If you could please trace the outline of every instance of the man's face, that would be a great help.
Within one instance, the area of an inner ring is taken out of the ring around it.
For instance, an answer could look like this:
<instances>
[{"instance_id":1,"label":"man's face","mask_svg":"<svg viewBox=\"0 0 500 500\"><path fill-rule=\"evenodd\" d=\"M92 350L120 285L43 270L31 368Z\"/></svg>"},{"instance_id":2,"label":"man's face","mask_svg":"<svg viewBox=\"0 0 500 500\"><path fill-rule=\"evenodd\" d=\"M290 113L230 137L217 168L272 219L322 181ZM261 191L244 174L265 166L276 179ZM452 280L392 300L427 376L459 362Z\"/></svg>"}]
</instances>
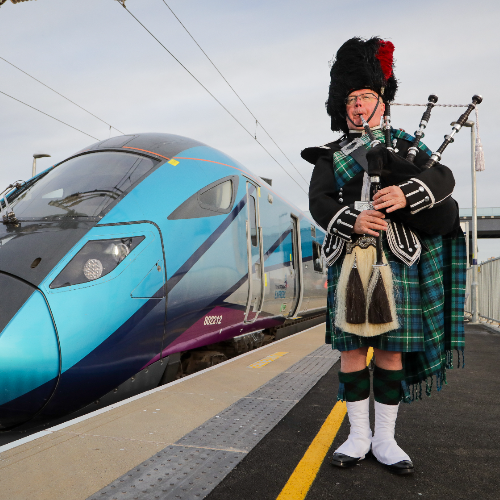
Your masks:
<instances>
[{"instance_id":1,"label":"man's face","mask_svg":"<svg viewBox=\"0 0 500 500\"><path fill-rule=\"evenodd\" d=\"M362 89L351 92L346 100L346 109L347 115L351 120L347 119L347 124L349 129L359 130L363 128L361 116L366 120L370 117L377 103L380 99L378 95L373 91L369 89ZM380 102L372 118L368 123L370 127L376 126L380 125L380 121L385 111L385 104Z\"/></svg>"}]
</instances>

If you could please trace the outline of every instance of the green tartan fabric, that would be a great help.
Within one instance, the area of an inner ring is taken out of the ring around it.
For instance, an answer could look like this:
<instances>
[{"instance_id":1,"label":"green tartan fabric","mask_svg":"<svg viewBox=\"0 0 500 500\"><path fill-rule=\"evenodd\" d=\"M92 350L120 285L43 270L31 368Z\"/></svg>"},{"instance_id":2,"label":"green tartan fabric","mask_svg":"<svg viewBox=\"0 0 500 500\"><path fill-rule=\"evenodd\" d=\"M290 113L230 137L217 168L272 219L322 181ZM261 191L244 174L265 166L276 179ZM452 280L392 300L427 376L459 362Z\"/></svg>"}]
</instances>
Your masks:
<instances>
[{"instance_id":1,"label":"green tartan fabric","mask_svg":"<svg viewBox=\"0 0 500 500\"><path fill-rule=\"evenodd\" d=\"M404 378L404 370L386 370L375 365L373 373L373 386L374 398L378 403L390 405L397 405L401 401L402 395L402 389L401 382Z\"/></svg>"},{"instance_id":2,"label":"green tartan fabric","mask_svg":"<svg viewBox=\"0 0 500 500\"><path fill-rule=\"evenodd\" d=\"M384 252L392 271L394 284L396 307L400 328L374 337L363 337L345 332L335 327L336 289L343 261L342 257L328 269L328 306L326 340L335 349L345 351L367 346L375 347L384 350L402 352L405 381L408 386L426 381L426 391L429 395L433 383L428 378L436 375L438 391L445 380L445 368L452 368L451 349L463 352L464 346L464 329L463 325L465 284L465 242L463 236L454 239L436 236L422 238L424 246L420 261L409 268L393 256L384 240ZM415 392L414 398L419 399L419 392Z\"/></svg>"},{"instance_id":3,"label":"green tartan fabric","mask_svg":"<svg viewBox=\"0 0 500 500\"><path fill-rule=\"evenodd\" d=\"M430 395L433 383L432 377L436 376L437 390L446 380L446 368L452 368L452 350L456 349L459 354L464 351L464 310L466 253L464 236L453 237L430 236L422 237L422 252L419 262L408 268L390 252L386 238L383 242L384 251L393 275L396 307L400 328L375 337L363 337L345 332L335 327L336 290L344 255L328 269L328 306L326 340L335 349L345 351L368 346L390 351L398 351L403 353L404 382L404 400L408 402L408 386L412 386L412 399L421 399L422 382L426 381L426 394ZM346 157L341 151L333 154L335 178L339 188L363 170L351 156ZM393 136L411 140L411 136L403 132L393 130ZM374 135L383 142L383 132L377 129ZM420 143L419 148L430 154L426 146Z\"/></svg>"},{"instance_id":4,"label":"green tartan fabric","mask_svg":"<svg viewBox=\"0 0 500 500\"><path fill-rule=\"evenodd\" d=\"M370 394L370 373L368 367L363 368L365 369L355 372L345 373L339 370L339 393L338 400L343 401L354 402L364 400L368 398Z\"/></svg>"},{"instance_id":5,"label":"green tartan fabric","mask_svg":"<svg viewBox=\"0 0 500 500\"><path fill-rule=\"evenodd\" d=\"M335 166L334 173L337 191L358 174L363 171L363 168L356 162L352 156L346 156L342 151L338 151L333 154L333 161ZM391 134L392 138L399 138L413 141L413 137L406 133L401 131L392 129ZM376 139L385 144L385 139L383 131L381 129L377 129L372 131ZM370 140L367 134L360 136L360 138L367 150L370 150ZM419 142L418 148L430 155L431 151L421 142Z\"/></svg>"}]
</instances>

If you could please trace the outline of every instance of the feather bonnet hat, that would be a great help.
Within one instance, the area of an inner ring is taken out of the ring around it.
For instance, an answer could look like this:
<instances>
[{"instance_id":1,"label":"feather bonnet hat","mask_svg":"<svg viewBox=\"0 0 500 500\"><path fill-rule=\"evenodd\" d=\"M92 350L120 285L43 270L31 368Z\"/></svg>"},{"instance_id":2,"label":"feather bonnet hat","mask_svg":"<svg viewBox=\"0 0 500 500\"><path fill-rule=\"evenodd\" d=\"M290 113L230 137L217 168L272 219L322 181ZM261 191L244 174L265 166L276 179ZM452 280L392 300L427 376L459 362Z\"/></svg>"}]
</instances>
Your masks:
<instances>
[{"instance_id":1,"label":"feather bonnet hat","mask_svg":"<svg viewBox=\"0 0 500 500\"><path fill-rule=\"evenodd\" d=\"M393 58L394 46L391 42L375 37L365 40L361 38L354 37L343 44L339 49L331 68L330 75L331 79L328 98L326 105L327 112L331 119L331 128L334 132L339 131L348 132L345 101L346 97L353 91L361 89L371 89L383 98L384 102L390 102L394 100L398 85L393 69Z\"/></svg>"}]
</instances>

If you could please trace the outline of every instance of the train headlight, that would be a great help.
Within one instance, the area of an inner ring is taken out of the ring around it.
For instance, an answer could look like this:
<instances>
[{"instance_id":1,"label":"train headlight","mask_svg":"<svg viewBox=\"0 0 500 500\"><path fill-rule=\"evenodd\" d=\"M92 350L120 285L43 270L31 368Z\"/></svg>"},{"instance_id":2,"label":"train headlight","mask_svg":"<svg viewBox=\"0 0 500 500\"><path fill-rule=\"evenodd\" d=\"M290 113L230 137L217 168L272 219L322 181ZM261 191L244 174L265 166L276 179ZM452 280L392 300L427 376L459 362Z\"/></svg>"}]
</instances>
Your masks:
<instances>
[{"instance_id":1,"label":"train headlight","mask_svg":"<svg viewBox=\"0 0 500 500\"><path fill-rule=\"evenodd\" d=\"M118 263L122 261L130 252L129 247L126 245L122 243L117 243L119 244L114 244L110 245L109 250L109 251L113 257Z\"/></svg>"},{"instance_id":2,"label":"train headlight","mask_svg":"<svg viewBox=\"0 0 500 500\"><path fill-rule=\"evenodd\" d=\"M88 241L59 274L50 285L51 289L59 288L84 283L98 279L114 270L144 238L144 236L105 240L96 240Z\"/></svg>"},{"instance_id":3,"label":"train headlight","mask_svg":"<svg viewBox=\"0 0 500 500\"><path fill-rule=\"evenodd\" d=\"M104 268L100 260L96 259L89 259L85 264L83 268L83 272L85 276L89 281L97 279L101 277Z\"/></svg>"}]
</instances>

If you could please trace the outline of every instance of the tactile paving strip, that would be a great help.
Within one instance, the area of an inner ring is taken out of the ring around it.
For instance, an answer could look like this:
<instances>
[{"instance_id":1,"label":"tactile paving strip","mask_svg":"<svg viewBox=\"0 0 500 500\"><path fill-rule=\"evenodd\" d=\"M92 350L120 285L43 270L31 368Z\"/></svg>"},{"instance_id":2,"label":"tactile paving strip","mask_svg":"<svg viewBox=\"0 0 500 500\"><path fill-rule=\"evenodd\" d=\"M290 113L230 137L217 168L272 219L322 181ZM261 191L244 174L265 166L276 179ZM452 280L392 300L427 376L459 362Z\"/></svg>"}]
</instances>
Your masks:
<instances>
[{"instance_id":1,"label":"tactile paving strip","mask_svg":"<svg viewBox=\"0 0 500 500\"><path fill-rule=\"evenodd\" d=\"M99 492L91 496L88 500L99 500L103 499L118 500L134 500L179 499L186 500L201 499L208 495L223 478L244 458L245 454L225 451L189 448L174 445L166 448L115 481Z\"/></svg>"},{"instance_id":2,"label":"tactile paving strip","mask_svg":"<svg viewBox=\"0 0 500 500\"><path fill-rule=\"evenodd\" d=\"M293 365L285 372L278 375L252 393L236 402L220 413L186 435L175 444L167 447L87 499L89 500L151 500L155 499L170 500L193 500L205 498L244 457L291 409L327 372L339 358L339 352L332 350L330 346L323 345Z\"/></svg>"},{"instance_id":3,"label":"tactile paving strip","mask_svg":"<svg viewBox=\"0 0 500 500\"><path fill-rule=\"evenodd\" d=\"M296 403L296 401L283 400L265 400L253 398L243 398L238 401L179 440L176 444L196 446L201 446L214 449L226 449L248 452L270 431L275 424L285 416Z\"/></svg>"}]
</instances>

